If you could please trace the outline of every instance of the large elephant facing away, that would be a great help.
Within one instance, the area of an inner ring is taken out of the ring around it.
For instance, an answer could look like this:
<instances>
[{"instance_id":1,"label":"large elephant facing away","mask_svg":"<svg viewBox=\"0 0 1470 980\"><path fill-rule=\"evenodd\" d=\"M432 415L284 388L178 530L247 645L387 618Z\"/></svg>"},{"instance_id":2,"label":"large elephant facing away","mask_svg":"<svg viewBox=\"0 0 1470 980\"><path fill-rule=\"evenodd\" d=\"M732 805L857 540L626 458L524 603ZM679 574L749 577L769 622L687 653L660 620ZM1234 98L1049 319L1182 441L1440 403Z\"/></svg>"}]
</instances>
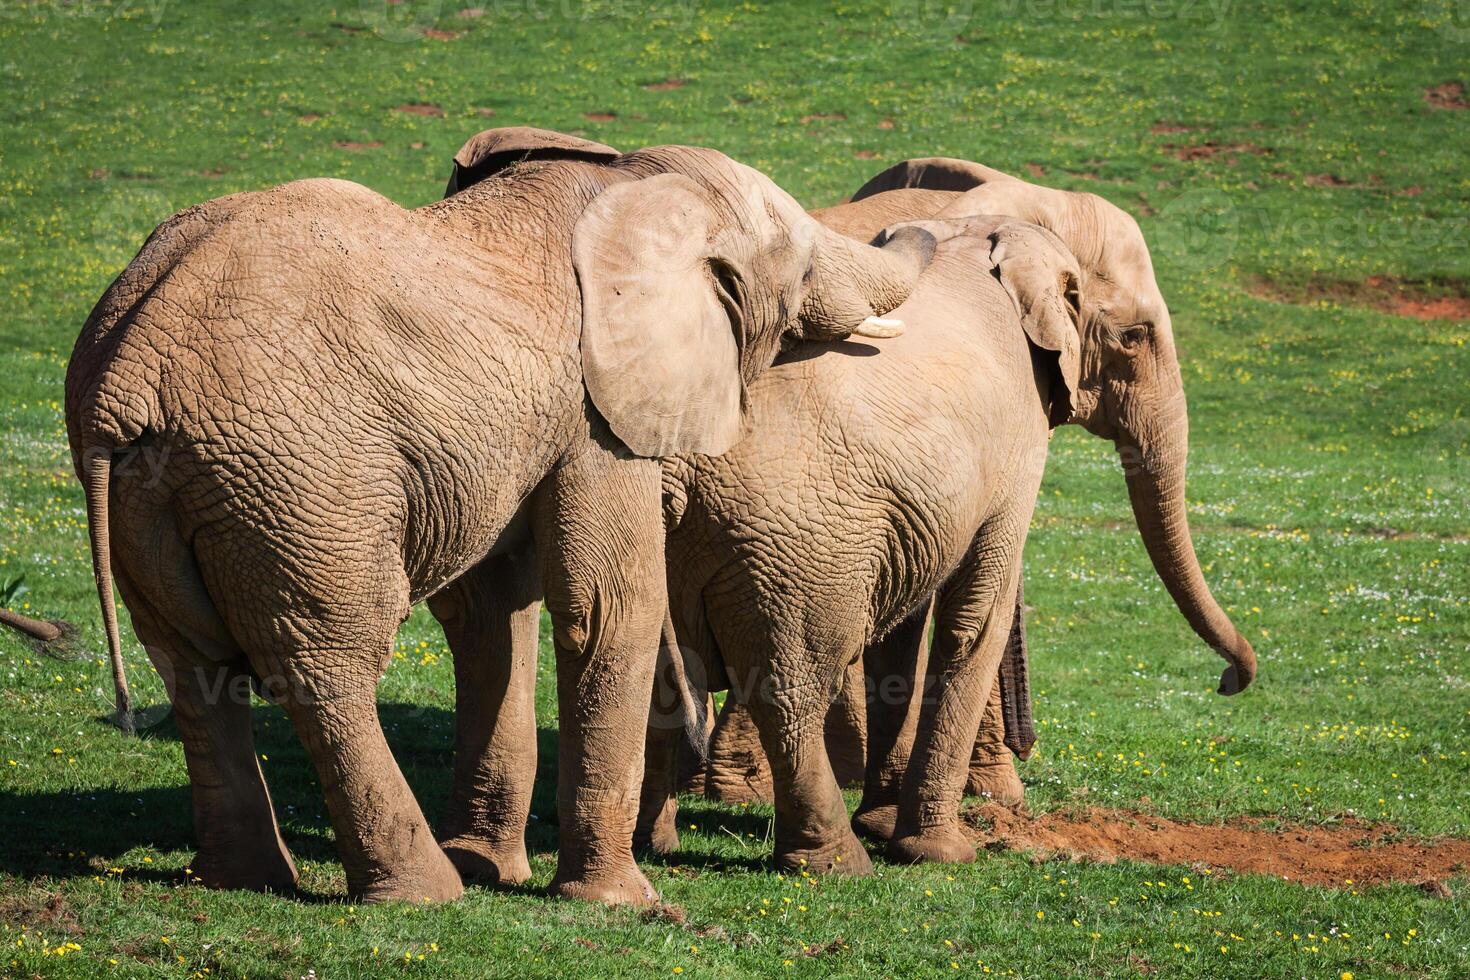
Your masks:
<instances>
[{"instance_id":1,"label":"large elephant facing away","mask_svg":"<svg viewBox=\"0 0 1470 980\"><path fill-rule=\"evenodd\" d=\"M499 130L471 141L468 162L493 176L443 201L411 212L357 184L318 179L222 198L182 212L159 227L98 303L79 337L66 376L66 415L74 465L84 485L94 561L111 656L121 665L112 575L172 699L188 765L199 850L192 869L210 886L290 890L297 879L252 746L247 679L282 704L321 777L351 895L363 899L447 900L461 893L461 876L432 835L383 738L374 690L411 603L440 593L439 613L450 622L472 622L477 591L508 597L529 578L544 592L554 625L561 721L557 895L643 902L655 897L630 851L653 659L665 598L659 455L722 452L746 426L748 390L786 344L843 337L904 301L934 245L923 232L871 249L817 226L768 178L711 150L667 146L628 154L544 131ZM512 704L463 766L486 781L503 777L498 764L533 753L534 739L506 742L519 710ZM461 862L496 861L506 881L526 876L524 848L468 837L448 850ZM477 668L502 688L531 665L509 662ZM152 454L156 480L126 460ZM119 711L129 708L119 670Z\"/></svg>"},{"instance_id":2,"label":"large elephant facing away","mask_svg":"<svg viewBox=\"0 0 1470 980\"><path fill-rule=\"evenodd\" d=\"M889 855L900 860L969 860L974 851L955 824L955 811L1015 606L1020 550L1045 455L1047 426L1073 422L1117 445L1141 537L1163 582L1192 626L1227 662L1219 690L1231 695L1251 683L1256 655L1210 594L1193 551L1184 504L1187 417L1169 317L1136 223L1100 198L1049 191L961 161L945 162L947 176L975 168L969 193L895 186L817 215L831 226L861 237L906 218L937 231L954 222L998 222L997 213L1018 219L992 227L988 258L946 241L909 301L895 312L909 329L867 360L851 344L823 345L780 363L752 389L753 433L722 458L681 457L664 465L677 522L669 537L670 613L692 675L739 688L771 765L777 805L777 861L831 870L864 868L866 860L852 839L822 738L824 717L850 663L862 655L878 677L914 672L924 602L937 590L934 643L927 671L936 682L906 745L899 737L910 700L876 698L869 706L866 792L853 826L888 843ZM676 845L667 747L679 740L665 736L652 741L639 834L660 851ZM1002 286L1014 302L1009 321L993 295ZM895 169L933 172L934 162L917 162Z\"/></svg>"}]
</instances>

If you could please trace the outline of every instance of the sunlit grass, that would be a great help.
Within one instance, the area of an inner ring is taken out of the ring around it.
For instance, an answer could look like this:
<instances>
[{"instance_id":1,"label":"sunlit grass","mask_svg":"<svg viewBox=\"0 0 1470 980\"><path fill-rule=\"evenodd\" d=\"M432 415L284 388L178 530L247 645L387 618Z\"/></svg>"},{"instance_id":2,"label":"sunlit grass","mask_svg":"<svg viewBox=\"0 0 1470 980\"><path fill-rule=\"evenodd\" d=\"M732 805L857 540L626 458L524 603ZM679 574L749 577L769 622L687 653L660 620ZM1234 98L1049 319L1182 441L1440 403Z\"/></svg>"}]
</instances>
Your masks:
<instances>
[{"instance_id":1,"label":"sunlit grass","mask_svg":"<svg viewBox=\"0 0 1470 980\"><path fill-rule=\"evenodd\" d=\"M1450 283L1470 279L1469 111L1429 106L1424 89L1464 78L1470 35L1452 3L1233 5L841 3L834 5L711 2L487 4L473 17L451 3L44 3L13 4L0 18L0 339L0 584L24 576L23 611L79 624L83 659L59 662L0 635L0 969L21 975L328 976L407 972L438 976L876 974L1463 976L1470 951L1464 899L1435 899L1410 886L1331 890L1179 867L1069 865L989 852L964 868L885 867L866 880L820 880L768 871L771 810L684 801L678 861L647 864L671 910L652 916L546 900L555 844L553 674L542 663L542 772L530 834L535 882L510 894L476 889L449 908L348 905L319 791L283 714L261 705L256 720L262 764L312 902L208 891L187 885L192 836L181 746L168 722L128 741L99 721L110 702L78 488L71 474L60 403L66 357L92 303L162 217L207 198L309 175L356 179L409 206L436 198L461 140L483 126L529 124L581 133L624 148L676 141L712 145L766 171L810 206L837 202L879 168L908 156L952 154L1109 199L1139 215L1172 309L1192 411L1191 515L1210 582L1262 658L1258 685L1232 701L1212 694L1219 664L1172 610L1131 528L1124 488L1109 447L1073 429L1057 437L1026 557L1039 749L1022 770L1033 809L1104 805L1204 822L1246 816L1315 824L1351 814L1417 835L1470 834L1470 575L1466 322L1420 321L1328 299L1290 306L1251 295L1263 279L1289 286L1381 276ZM432 820L447 794L453 703L449 654L422 609L405 626L381 693L384 727ZM159 706L164 691L124 623L129 662L140 701Z\"/></svg>"}]
</instances>

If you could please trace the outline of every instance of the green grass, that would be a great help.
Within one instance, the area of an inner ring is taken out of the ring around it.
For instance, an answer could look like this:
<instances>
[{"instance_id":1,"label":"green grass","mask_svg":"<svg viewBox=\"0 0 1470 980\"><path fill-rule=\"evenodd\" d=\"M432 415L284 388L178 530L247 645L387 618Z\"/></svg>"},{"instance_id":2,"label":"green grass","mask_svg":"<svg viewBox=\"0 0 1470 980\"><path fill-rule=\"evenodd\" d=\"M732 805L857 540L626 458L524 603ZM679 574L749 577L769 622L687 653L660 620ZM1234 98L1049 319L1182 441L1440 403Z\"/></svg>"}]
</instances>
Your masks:
<instances>
[{"instance_id":1,"label":"green grass","mask_svg":"<svg viewBox=\"0 0 1470 980\"><path fill-rule=\"evenodd\" d=\"M1193 414L1192 516L1212 583L1262 657L1258 685L1234 701L1210 694L1219 663L1191 636L1148 569L1108 447L1074 430L1058 436L1027 558L1040 750L1022 769L1034 810L1103 803L1207 822L1246 814L1314 824L1352 812L1417 835L1470 835L1470 509L1466 323L1424 322L1334 302L1271 303L1250 290L1264 279L1288 294L1377 274L1454 292L1470 277L1469 112L1428 106L1425 88L1468 78L1470 27L1455 3L1134 4L1119 2L952 4L847 0L833 7L668 0L658 3L486 3L483 18L459 18L455 4L47 1L0 10L0 379L0 584L24 575L26 611L79 623L85 659L58 662L0 635L0 970L22 975L222 975L665 975L999 973L1026 975L1463 976L1470 968L1470 908L1404 886L1338 891L1179 867L1071 865L989 853L970 868L883 867L868 880L793 881L766 870L770 812L685 801L679 862L649 864L651 879L686 921L550 901L534 887L509 893L473 889L452 907L349 907L318 790L281 714L258 708L260 751L311 901L205 891L178 883L193 848L181 747L167 722L129 741L99 721L109 702L78 487L71 475L60 406L66 357L90 306L155 224L178 207L311 174L354 178L410 206L436 198L460 141L484 125L535 124L629 147L667 142L710 144L766 171L810 206L834 203L881 167L910 155L951 154L1104 196L1139 215L1174 314ZM408 624L380 696L391 741L432 820L447 793L452 697L444 640L422 610ZM537 887L550 878L556 834L549 779L543 779L530 832ZM162 703L162 687L125 631L134 685L144 703ZM542 684L543 774L554 768L554 701L549 673ZM1179 148L1210 142L1235 149L1183 160ZM440 117L393 111L407 103L436 104Z\"/></svg>"}]
</instances>

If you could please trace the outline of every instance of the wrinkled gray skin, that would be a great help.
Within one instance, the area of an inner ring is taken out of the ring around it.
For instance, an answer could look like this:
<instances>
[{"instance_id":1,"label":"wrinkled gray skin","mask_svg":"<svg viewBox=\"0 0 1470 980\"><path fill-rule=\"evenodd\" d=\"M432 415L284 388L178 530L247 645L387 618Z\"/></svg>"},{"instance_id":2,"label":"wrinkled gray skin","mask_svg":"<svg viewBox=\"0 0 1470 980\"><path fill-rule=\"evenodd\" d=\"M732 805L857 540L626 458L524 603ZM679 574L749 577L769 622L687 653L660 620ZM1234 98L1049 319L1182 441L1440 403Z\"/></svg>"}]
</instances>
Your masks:
<instances>
[{"instance_id":1,"label":"wrinkled gray skin","mask_svg":"<svg viewBox=\"0 0 1470 980\"><path fill-rule=\"evenodd\" d=\"M775 777L778 863L849 872L867 865L850 832L822 742L823 721L846 668L873 638L897 639L886 676L913 671L919 606L936 587L936 634L927 669L938 695L919 710L910 758L900 750L909 698L876 699L868 718L868 774L856 828L888 843L888 855L899 860L972 861L974 851L957 824L957 806L1011 612L1021 545L1045 454L1047 423L1075 422L1118 445L1140 533L1161 578L1195 630L1228 661L1219 690L1235 694L1254 677L1255 654L1211 597L1194 555L1183 504L1187 421L1168 314L1153 278L1146 248L1132 219L1097 197L1049 191L961 161L944 161L949 176L971 175L969 194L898 188L817 215L833 227L861 236L902 217L1000 210L1053 230L1079 264L1077 347L1056 359L1069 399L1054 398L1056 377L1032 376L1016 317L1029 309L1023 298L1009 312L978 289L955 289L975 276L955 269L951 243L945 243L909 301L893 314L908 324L904 337L881 344L882 356L863 360L849 343L811 351L778 365L752 389L754 434L718 460L688 457L666 465L665 486L680 516L669 540L671 610L690 677L743 690ZM639 831L658 851L676 846L672 798L656 738L651 747ZM936 167L920 161L894 169L921 176ZM986 341L975 350L952 346L982 333ZM881 665L884 641L868 657Z\"/></svg>"},{"instance_id":2,"label":"wrinkled gray skin","mask_svg":"<svg viewBox=\"0 0 1470 980\"><path fill-rule=\"evenodd\" d=\"M1120 333L1138 322L1151 327L1148 338L1157 370L1125 389L1120 378L1098 388L1116 397L1115 407L1088 408L1100 395L1089 392L1073 419L1118 442L1145 542L1162 577L1197 631L1229 659L1249 657L1249 651L1210 597L1184 529L1182 464L1140 473L1129 465L1147 444L1152 457L1183 459L1187 428L1173 360L1169 322L1141 234L1130 216L1097 196L1042 187L968 161L945 158L908 160L878 175L855 194L852 203L814 212L814 218L864 241L894 221L971 213L1000 213L1024 218L1057 233L1080 260L1084 325L1094 333ZM858 827L880 837L886 813L888 821L914 732L915 711L903 718L890 701L869 705L866 729L860 713L834 709L828 720L826 738L835 769L851 771L850 758L871 739L866 797ZM724 799L754 799L770 793L765 761L743 708L732 697L715 730L703 779L706 794ZM974 749L966 791L1010 803L1020 802L1023 790L1004 739L998 692L994 693ZM865 679L872 690L896 677L913 678L923 670L922 621L918 616L875 645L847 674L849 691ZM1148 405L1176 405L1179 414L1151 420L1145 413ZM1221 688L1229 693L1228 671Z\"/></svg>"},{"instance_id":3,"label":"wrinkled gray skin","mask_svg":"<svg viewBox=\"0 0 1470 980\"><path fill-rule=\"evenodd\" d=\"M684 652L696 652L685 680L676 655L669 666L680 690L653 735L639 834L658 851L677 847L669 782L680 713L694 730L703 701L690 686L725 687L726 662L757 663L772 650L771 637L801 631L808 618L833 625L821 642L842 651L872 642L864 661L876 683L925 673L921 643L934 562L942 565L934 677L962 653L974 665L977 629L993 636L1001 620L967 599L981 584L974 561L933 554L934 529L971 520L931 496L936 460L967 470L992 464L983 413L962 413L966 439L936 439L902 397L930 390L916 380L953 388L946 398L974 395L972 364L940 358L920 364L850 356L872 351L843 345L817 356L802 353L752 388L754 434L721 461L691 457L665 463L665 494L677 530L669 540L671 584ZM1131 218L1100 198L1042 188L963 160L912 160L880 175L850 204L815 213L828 226L864 240L896 220L990 212L1018 215L1056 233L1080 261L1077 375L1066 412L1036 384L979 407L1041 405L1046 422L1073 421L1118 444L1142 535L1157 569L1192 625L1230 664L1221 680L1224 694L1242 689L1254 676L1254 653L1213 601L1194 558L1182 505L1187 423L1168 319L1142 237ZM972 854L942 816L954 808L931 803L955 788L929 781L930 805L919 807L924 769L908 764L918 730L917 703L901 691L867 710L868 774L858 829L881 840L894 837L900 794L914 806L897 856L963 859ZM848 869L866 864L846 838L814 738L842 670L825 645L809 656L797 645L792 662L808 665L783 681L807 696L784 705L781 749L800 743L800 758L781 754L788 786L802 770L813 793L802 804L783 803L784 826L801 825L777 844L784 861L799 864L803 854L849 856ZM999 719L977 739L963 719L989 702L975 689L941 736L929 727L925 757L949 759L941 778L961 779L964 760L999 746ZM864 455L840 421L874 399L879 403L863 421L897 407L893 431ZM855 586L831 570L867 555L864 575L885 568L890 580L864 607L862 579ZM798 407L766 415L764 406L794 384L805 393ZM701 521L690 518L690 488L701 490L708 537L691 538ZM949 313L949 323L972 321L984 313L968 307ZM481 725L459 713L462 744ZM711 629L714 615L728 616L731 627L718 638ZM858 596L832 614L833 592ZM523 634L517 649L534 650L534 629ZM876 540L887 548L874 557L863 550ZM997 489L983 481L964 483L991 494ZM802 433L813 445L782 445ZM480 834L493 837L494 819L485 819ZM807 537L793 538L791 523L805 527ZM712 561L726 572L699 572ZM895 625L892 608L909 608ZM482 802L482 817L497 808Z\"/></svg>"},{"instance_id":4,"label":"wrinkled gray skin","mask_svg":"<svg viewBox=\"0 0 1470 980\"><path fill-rule=\"evenodd\" d=\"M461 893L461 876L430 832L384 740L374 692L410 604L427 597L475 681L459 710L484 711L494 728L456 764L477 789L509 780L497 759L534 769L534 739L504 742L530 703L499 703L535 675L533 664L467 656L488 642L476 597L492 593L511 631L531 628L527 595L543 591L555 628L561 720L557 895L642 903L657 897L632 859L631 844L654 655L665 599L659 453L724 450L745 425L745 392L786 343L843 336L904 299L934 242L919 233L880 252L819 229L769 180L713 151L668 146L617 157L573 140L569 159L556 159L557 134L538 134L534 157L445 201L411 212L354 183L318 179L208 202L162 224L97 305L78 340L67 374L66 416L75 467L85 486L95 566L113 663L121 664L110 578L114 573L138 634L168 686L189 767L199 852L191 867L208 885L289 891L297 880L252 746L248 681L283 704L322 781L351 895L360 899L449 900ZM448 852L514 882L529 874L519 833L494 840L454 834L476 820L460 786L450 809ZM525 130L482 141L511 161ZM126 465L142 454L160 465Z\"/></svg>"}]
</instances>

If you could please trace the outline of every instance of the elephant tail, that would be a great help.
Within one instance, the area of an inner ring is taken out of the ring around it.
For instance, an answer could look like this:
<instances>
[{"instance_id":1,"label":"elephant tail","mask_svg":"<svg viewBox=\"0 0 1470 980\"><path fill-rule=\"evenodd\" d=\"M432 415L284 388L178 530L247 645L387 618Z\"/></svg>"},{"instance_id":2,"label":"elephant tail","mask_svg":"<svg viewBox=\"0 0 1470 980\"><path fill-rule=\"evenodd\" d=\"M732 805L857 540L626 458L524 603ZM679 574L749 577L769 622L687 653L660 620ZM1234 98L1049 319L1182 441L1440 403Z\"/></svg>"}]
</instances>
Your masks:
<instances>
[{"instance_id":1,"label":"elephant tail","mask_svg":"<svg viewBox=\"0 0 1470 980\"><path fill-rule=\"evenodd\" d=\"M708 755L708 719L706 715L707 698L704 691L695 692L686 669L684 653L679 644L671 613L666 606L659 648L659 665L657 675L662 683L671 688L679 703L687 741L702 761Z\"/></svg>"},{"instance_id":2,"label":"elephant tail","mask_svg":"<svg viewBox=\"0 0 1470 980\"><path fill-rule=\"evenodd\" d=\"M93 445L85 448L81 456L81 463L93 568L106 636L114 684L116 713L112 721L126 734L133 734L135 726L132 704L123 659L116 606L113 592L109 529L109 492L113 451L105 445Z\"/></svg>"}]
</instances>

